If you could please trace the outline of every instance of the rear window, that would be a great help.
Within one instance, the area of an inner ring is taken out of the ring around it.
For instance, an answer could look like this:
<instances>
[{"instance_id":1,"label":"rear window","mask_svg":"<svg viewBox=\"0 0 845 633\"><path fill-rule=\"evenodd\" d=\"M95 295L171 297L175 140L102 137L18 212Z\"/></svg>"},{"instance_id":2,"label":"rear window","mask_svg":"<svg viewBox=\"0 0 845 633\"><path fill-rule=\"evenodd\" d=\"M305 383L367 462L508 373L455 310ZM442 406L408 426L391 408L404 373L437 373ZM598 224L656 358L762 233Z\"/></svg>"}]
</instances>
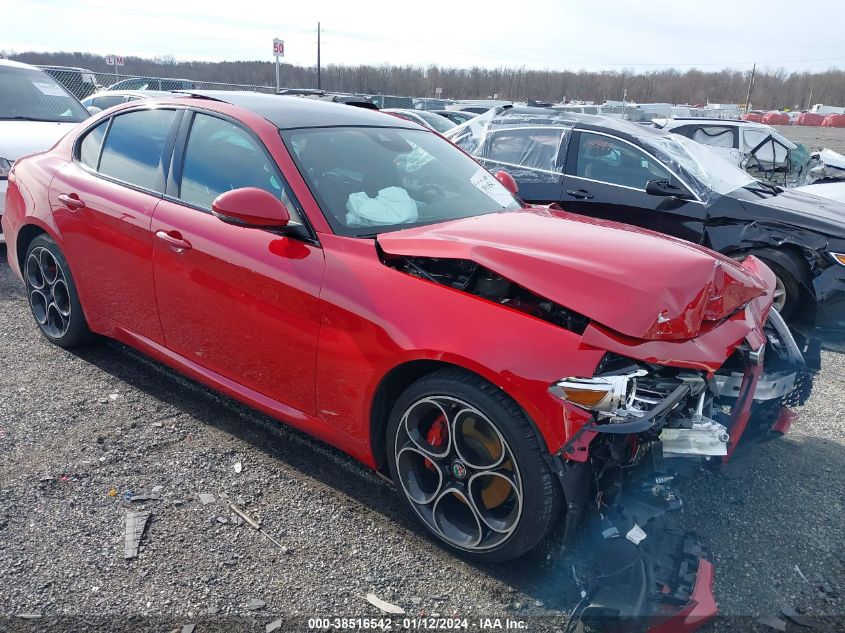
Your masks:
<instances>
[{"instance_id":1,"label":"rear window","mask_svg":"<svg viewBox=\"0 0 845 633\"><path fill-rule=\"evenodd\" d=\"M163 173L161 167L163 151L175 116L174 110L151 109L127 113L115 117L105 141L99 167L100 173L127 183L151 190L160 190L163 183Z\"/></svg>"}]
</instances>

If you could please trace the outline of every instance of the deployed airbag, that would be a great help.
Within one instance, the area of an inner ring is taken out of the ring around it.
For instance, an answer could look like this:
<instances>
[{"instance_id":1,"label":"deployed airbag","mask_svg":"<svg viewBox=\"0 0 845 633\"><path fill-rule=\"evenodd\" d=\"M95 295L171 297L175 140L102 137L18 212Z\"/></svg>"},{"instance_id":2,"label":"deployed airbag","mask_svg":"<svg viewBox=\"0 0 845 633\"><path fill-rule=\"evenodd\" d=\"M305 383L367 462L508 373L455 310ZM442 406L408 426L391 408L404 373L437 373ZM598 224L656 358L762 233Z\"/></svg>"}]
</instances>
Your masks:
<instances>
[{"instance_id":1,"label":"deployed airbag","mask_svg":"<svg viewBox=\"0 0 845 633\"><path fill-rule=\"evenodd\" d=\"M418 219L417 203L409 196L406 190L399 187L388 187L380 190L376 198L371 198L363 191L350 194L346 206L348 212L346 220L347 224L362 226L400 224L413 222Z\"/></svg>"}]
</instances>

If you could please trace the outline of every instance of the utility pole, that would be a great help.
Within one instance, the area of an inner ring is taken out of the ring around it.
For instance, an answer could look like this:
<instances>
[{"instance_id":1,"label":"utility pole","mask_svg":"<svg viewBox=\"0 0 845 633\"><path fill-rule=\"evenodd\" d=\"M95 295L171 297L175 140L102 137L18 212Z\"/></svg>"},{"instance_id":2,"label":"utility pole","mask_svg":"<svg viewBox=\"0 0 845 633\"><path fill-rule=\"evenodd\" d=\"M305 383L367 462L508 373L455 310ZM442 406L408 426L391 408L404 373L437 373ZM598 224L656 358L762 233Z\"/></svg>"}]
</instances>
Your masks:
<instances>
[{"instance_id":1,"label":"utility pole","mask_svg":"<svg viewBox=\"0 0 845 633\"><path fill-rule=\"evenodd\" d=\"M750 99L753 87L756 69L756 63L754 63L753 66L748 89L745 107L745 114L748 114L750 105Z\"/></svg>"},{"instance_id":2,"label":"utility pole","mask_svg":"<svg viewBox=\"0 0 845 633\"><path fill-rule=\"evenodd\" d=\"M807 101L807 105L805 109L809 111L812 107L813 106L812 99L813 94L814 86L810 87L809 95Z\"/></svg>"},{"instance_id":3,"label":"utility pole","mask_svg":"<svg viewBox=\"0 0 845 633\"><path fill-rule=\"evenodd\" d=\"M321 90L321 26L318 20L317 37L317 88Z\"/></svg>"}]
</instances>

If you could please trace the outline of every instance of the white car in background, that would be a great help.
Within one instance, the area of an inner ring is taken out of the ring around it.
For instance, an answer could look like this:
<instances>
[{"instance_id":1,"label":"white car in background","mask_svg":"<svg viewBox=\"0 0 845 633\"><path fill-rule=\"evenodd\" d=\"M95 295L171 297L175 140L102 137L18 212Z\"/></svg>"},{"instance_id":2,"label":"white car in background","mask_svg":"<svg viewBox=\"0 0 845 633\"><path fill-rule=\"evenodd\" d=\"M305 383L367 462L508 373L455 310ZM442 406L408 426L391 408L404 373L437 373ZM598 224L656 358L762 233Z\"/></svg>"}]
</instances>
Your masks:
<instances>
[{"instance_id":1,"label":"white car in background","mask_svg":"<svg viewBox=\"0 0 845 633\"><path fill-rule=\"evenodd\" d=\"M835 180L843 177L844 156L827 148L812 155L804 145L792 142L771 126L750 121L701 118L654 118L653 126L697 141L741 168L756 179L787 187L796 187L823 180Z\"/></svg>"},{"instance_id":2,"label":"white car in background","mask_svg":"<svg viewBox=\"0 0 845 633\"><path fill-rule=\"evenodd\" d=\"M13 162L23 156L49 149L70 130L89 116L89 112L55 79L36 67L0 58L0 217L4 209L8 178ZM0 243L4 243L5 239L0 227Z\"/></svg>"}]
</instances>

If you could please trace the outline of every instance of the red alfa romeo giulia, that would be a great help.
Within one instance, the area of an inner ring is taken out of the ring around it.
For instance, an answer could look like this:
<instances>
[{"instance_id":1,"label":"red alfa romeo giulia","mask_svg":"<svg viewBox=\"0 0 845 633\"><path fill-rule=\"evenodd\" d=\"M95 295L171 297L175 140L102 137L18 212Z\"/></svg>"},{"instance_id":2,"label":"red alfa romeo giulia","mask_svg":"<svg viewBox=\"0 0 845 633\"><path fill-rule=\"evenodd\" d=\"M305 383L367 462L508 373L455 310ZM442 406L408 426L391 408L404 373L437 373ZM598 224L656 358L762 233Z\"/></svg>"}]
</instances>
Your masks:
<instances>
[{"instance_id":1,"label":"red alfa romeo giulia","mask_svg":"<svg viewBox=\"0 0 845 633\"><path fill-rule=\"evenodd\" d=\"M743 436L783 433L792 417L785 405L805 394L801 350L771 306L773 273L752 257L740 264L698 246L619 224L589 219L552 208L524 208L507 173L492 176L473 159L432 131L383 113L294 97L213 91L117 106L89 119L49 151L20 160L11 173L3 223L11 268L24 280L34 319L47 339L63 347L79 345L96 333L121 341L216 389L339 447L372 467L387 471L419 520L444 545L483 561L505 561L531 550L558 523L571 535L596 507L635 548L657 547L630 530L648 528L629 511L610 512L635 471L640 492L663 504L671 501L668 483L675 462L726 460Z\"/></svg>"}]
</instances>

